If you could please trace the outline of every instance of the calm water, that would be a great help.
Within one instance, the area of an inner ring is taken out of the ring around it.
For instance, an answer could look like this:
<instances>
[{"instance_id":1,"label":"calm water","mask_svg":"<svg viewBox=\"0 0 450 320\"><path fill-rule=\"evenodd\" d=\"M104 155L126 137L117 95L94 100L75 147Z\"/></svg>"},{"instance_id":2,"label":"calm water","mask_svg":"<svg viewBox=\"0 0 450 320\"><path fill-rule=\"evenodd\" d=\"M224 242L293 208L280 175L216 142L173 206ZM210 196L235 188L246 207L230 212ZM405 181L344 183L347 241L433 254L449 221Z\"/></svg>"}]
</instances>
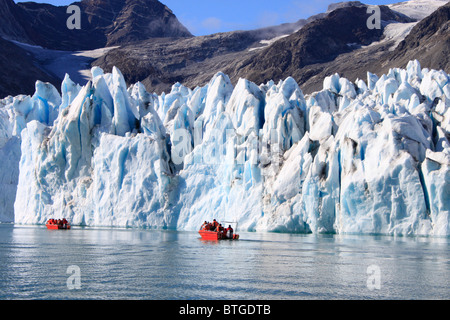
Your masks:
<instances>
[{"instance_id":1,"label":"calm water","mask_svg":"<svg viewBox=\"0 0 450 320\"><path fill-rule=\"evenodd\" d=\"M183 232L125 229L106 229L74 228L69 231L48 230L44 227L17 226L0 224L0 299L234 299L238 300L261 299L449 299L450 253L448 239L375 237L371 236L336 236L242 233L240 241L202 242L196 232ZM71 280L79 275L81 287L69 290L69 286L77 283ZM79 273L70 274L71 266L78 268Z\"/></svg>"}]
</instances>

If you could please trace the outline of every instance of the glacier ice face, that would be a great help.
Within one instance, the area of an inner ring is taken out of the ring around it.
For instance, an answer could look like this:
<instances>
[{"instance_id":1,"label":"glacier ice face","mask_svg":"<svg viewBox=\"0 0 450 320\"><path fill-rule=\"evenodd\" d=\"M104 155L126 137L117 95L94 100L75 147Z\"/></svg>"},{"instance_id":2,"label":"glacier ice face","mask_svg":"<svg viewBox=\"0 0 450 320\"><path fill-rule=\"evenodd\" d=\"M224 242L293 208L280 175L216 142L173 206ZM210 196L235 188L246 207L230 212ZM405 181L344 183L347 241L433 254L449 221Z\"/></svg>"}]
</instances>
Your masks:
<instances>
[{"instance_id":1,"label":"glacier ice face","mask_svg":"<svg viewBox=\"0 0 450 320\"><path fill-rule=\"evenodd\" d=\"M0 157L2 161L0 168L0 185L2 191L0 195L0 222L10 222L14 221L14 204L16 196L19 174L19 163L21 156L21 133L26 128L27 124L33 121L37 121L48 125L52 125L58 116L59 111L59 107L65 103L54 86L48 83L37 81L35 87L35 94L31 96L20 95L15 97L9 96L0 101ZM63 85L71 82L67 75ZM63 87L63 92L65 92L65 98L69 96L68 91Z\"/></svg>"},{"instance_id":2,"label":"glacier ice face","mask_svg":"<svg viewBox=\"0 0 450 320\"><path fill-rule=\"evenodd\" d=\"M123 77L117 69L110 76L99 74L93 80L81 89L70 105L61 112L58 119L52 127L33 120L22 133L22 150L21 167L15 205L15 221L26 223L44 223L48 217L57 214L70 218L74 224L119 226L138 225L173 225L170 217L157 217L150 214L164 205L164 197L170 171L166 138L157 113L150 109L141 120L138 106L143 105L148 97L136 94L138 101L128 94Z\"/></svg>"},{"instance_id":3,"label":"glacier ice face","mask_svg":"<svg viewBox=\"0 0 450 320\"><path fill-rule=\"evenodd\" d=\"M0 112L0 152L14 155L8 166L16 170L0 172L1 183L18 184L14 217L15 223L43 223L50 217L65 217L80 225L169 228L195 231L204 220L238 221L240 229L258 231L449 236L450 118L449 76L443 71L422 69L418 61L411 61L405 69L396 68L381 76L367 73L367 83L360 79L353 83L335 73L324 80L323 90L305 96L294 79L289 77L277 84L272 81L258 85L241 78L234 87L227 75L218 72L205 87L190 89L178 83L173 85L171 92L158 95L148 93L140 82L127 88L121 72L115 67L110 75L96 67L92 69L92 81L82 88L65 77L60 96L49 85L38 83L34 97L20 96L3 100Z\"/></svg>"}]
</instances>

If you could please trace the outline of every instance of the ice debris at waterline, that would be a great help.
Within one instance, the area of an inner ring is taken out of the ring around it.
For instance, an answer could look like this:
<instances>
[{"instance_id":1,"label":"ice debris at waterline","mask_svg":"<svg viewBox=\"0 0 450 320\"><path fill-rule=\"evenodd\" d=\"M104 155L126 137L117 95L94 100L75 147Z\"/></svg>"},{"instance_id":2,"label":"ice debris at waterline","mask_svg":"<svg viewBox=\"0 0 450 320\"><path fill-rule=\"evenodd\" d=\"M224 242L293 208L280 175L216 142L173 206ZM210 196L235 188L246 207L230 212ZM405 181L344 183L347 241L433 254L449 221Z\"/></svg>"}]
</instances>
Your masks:
<instances>
[{"instance_id":1,"label":"ice debris at waterline","mask_svg":"<svg viewBox=\"0 0 450 320\"><path fill-rule=\"evenodd\" d=\"M443 71L422 69L417 61L411 61L406 69L393 69L381 77L368 73L367 82L358 79L354 84L336 74L325 79L323 90L305 97L296 82L290 77L276 84L272 81L260 86L241 78L234 88L226 74L218 72L206 86L190 89L176 83L169 94L149 94L140 82L127 88L123 76L116 67L110 75L95 66L92 70L92 80L82 88L66 77L62 84L62 96L49 84L37 82L35 96L8 97L0 101L0 152L3 162L0 173L2 212L10 212L17 184L13 216L1 217L22 224L43 224L51 217L59 216L68 218L72 225L149 227L195 230L206 220L238 221L240 230L275 231L281 232L346 233L449 236L450 198L449 194L450 172L450 77Z\"/></svg>"}]
</instances>

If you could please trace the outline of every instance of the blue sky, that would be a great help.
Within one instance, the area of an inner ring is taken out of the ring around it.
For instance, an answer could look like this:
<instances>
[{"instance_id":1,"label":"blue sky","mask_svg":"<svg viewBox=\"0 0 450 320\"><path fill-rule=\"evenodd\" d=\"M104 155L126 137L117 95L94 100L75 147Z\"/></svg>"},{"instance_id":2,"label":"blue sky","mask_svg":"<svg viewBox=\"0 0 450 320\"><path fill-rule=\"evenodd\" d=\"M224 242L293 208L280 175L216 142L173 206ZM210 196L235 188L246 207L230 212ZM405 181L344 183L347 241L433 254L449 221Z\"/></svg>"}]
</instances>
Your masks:
<instances>
[{"instance_id":1,"label":"blue sky","mask_svg":"<svg viewBox=\"0 0 450 320\"><path fill-rule=\"evenodd\" d=\"M329 4L341 1L339 0L221 0L159 0L170 8L182 23L195 35L200 35L237 30L247 30L289 22L294 22L302 18L306 18L314 14L326 11ZM366 1L362 0L361 2L374 5L379 4L388 4L398 2L401 0L370 0ZM35 2L39 2L50 3L56 5L66 5L75 1L71 0L47 0L43 1L35 0Z\"/></svg>"}]
</instances>

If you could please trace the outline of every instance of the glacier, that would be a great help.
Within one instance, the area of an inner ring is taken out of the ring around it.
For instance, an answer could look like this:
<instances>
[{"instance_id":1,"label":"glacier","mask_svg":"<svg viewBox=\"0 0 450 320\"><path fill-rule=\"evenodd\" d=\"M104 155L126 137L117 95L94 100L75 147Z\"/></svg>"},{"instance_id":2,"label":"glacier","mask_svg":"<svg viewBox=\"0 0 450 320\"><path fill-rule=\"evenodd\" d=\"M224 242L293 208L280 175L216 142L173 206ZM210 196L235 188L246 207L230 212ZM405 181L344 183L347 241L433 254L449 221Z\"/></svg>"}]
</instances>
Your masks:
<instances>
[{"instance_id":1,"label":"glacier","mask_svg":"<svg viewBox=\"0 0 450 320\"><path fill-rule=\"evenodd\" d=\"M293 78L258 85L242 78L234 86L226 74L219 72L204 86L191 89L176 82L169 93L149 93L140 82L128 87L117 67L107 74L97 67L91 68L92 78L83 88L66 76L61 85L61 94L50 84L37 82L34 96L8 97L0 101L0 153L4 163L0 170L0 182L3 192L0 196L1 221L13 221L19 224L43 224L49 218L67 218L74 225L155 228L197 230L204 220L238 221L240 230L270 232L382 234L394 235L450 236L450 76L443 71L423 69L417 60L409 62L405 69L395 68L380 76L368 72L366 81L358 78L354 83L336 74L324 78L322 90L305 96Z\"/></svg>"}]
</instances>

